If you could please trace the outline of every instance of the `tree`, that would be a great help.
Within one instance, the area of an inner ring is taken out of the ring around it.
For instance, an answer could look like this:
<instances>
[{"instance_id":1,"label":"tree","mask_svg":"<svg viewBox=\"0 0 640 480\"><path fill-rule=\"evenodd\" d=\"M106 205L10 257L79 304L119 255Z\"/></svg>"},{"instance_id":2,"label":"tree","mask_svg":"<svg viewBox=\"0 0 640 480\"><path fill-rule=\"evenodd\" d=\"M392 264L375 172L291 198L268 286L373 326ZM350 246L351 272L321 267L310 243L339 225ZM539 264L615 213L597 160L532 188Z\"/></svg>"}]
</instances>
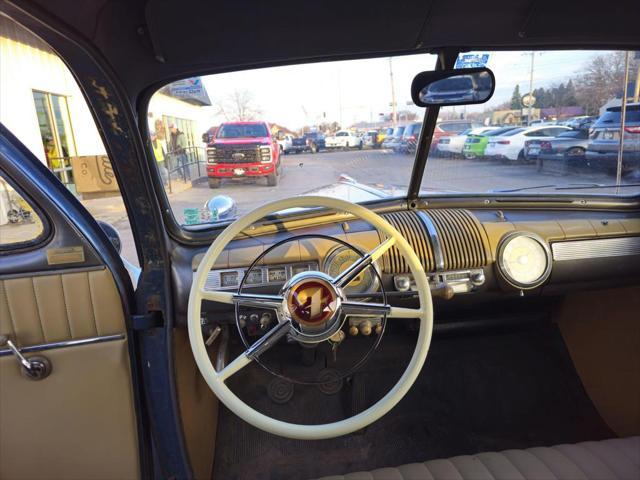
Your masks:
<instances>
[{"instance_id":1,"label":"tree","mask_svg":"<svg viewBox=\"0 0 640 480\"><path fill-rule=\"evenodd\" d=\"M585 68L583 73L576 78L575 83L575 96L580 106L584 108L586 114L591 115L598 114L601 106L611 99L619 96L623 88L625 59L625 53L620 51L597 56L590 61Z\"/></svg>"},{"instance_id":2,"label":"tree","mask_svg":"<svg viewBox=\"0 0 640 480\"><path fill-rule=\"evenodd\" d=\"M217 114L222 116L228 121L249 121L257 119L262 113L258 106L254 103L253 96L248 90L235 90L231 93L216 103L218 110Z\"/></svg>"},{"instance_id":3,"label":"tree","mask_svg":"<svg viewBox=\"0 0 640 480\"><path fill-rule=\"evenodd\" d=\"M522 99L521 101L522 94L521 96L519 85L516 85L513 92L510 104L511 109L521 109L522 107Z\"/></svg>"}]
</instances>

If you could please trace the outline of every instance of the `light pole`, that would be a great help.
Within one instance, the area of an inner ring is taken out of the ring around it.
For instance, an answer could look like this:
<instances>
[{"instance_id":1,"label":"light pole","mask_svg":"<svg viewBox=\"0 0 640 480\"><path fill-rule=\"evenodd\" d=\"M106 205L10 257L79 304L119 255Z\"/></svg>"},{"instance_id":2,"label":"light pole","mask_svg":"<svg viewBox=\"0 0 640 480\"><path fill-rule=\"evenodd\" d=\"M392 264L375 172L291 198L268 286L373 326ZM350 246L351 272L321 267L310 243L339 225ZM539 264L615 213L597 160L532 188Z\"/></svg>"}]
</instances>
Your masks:
<instances>
[{"instance_id":1,"label":"light pole","mask_svg":"<svg viewBox=\"0 0 640 480\"><path fill-rule=\"evenodd\" d=\"M533 50L531 54L530 78L529 79L529 95L530 99L528 109L528 114L527 125L530 126L532 118L532 110L533 102L531 101L533 97L533 81L534 63L535 53Z\"/></svg>"},{"instance_id":2,"label":"light pole","mask_svg":"<svg viewBox=\"0 0 640 480\"><path fill-rule=\"evenodd\" d=\"M393 74L392 63L392 57L389 57L389 69L391 89L391 96L392 118L392 123L395 128L397 121L396 100Z\"/></svg>"},{"instance_id":3,"label":"light pole","mask_svg":"<svg viewBox=\"0 0 640 480\"><path fill-rule=\"evenodd\" d=\"M623 96L621 104L621 119L619 139L619 144L616 173L616 194L618 194L621 182L624 141L625 128L628 87L629 65L630 52L627 50L625 57L625 70L623 90Z\"/></svg>"}]
</instances>

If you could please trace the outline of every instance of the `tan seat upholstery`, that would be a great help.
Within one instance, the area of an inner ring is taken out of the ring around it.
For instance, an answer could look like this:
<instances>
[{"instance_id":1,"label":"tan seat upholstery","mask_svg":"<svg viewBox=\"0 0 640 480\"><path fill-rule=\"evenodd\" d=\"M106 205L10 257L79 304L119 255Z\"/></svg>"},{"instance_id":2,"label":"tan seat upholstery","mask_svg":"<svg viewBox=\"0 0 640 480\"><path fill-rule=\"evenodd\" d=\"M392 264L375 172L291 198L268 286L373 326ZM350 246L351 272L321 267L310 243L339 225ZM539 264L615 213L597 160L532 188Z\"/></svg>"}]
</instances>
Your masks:
<instances>
[{"instance_id":1,"label":"tan seat upholstery","mask_svg":"<svg viewBox=\"0 0 640 480\"><path fill-rule=\"evenodd\" d=\"M448 459L433 460L422 463L415 463L392 468L382 468L368 472L357 472L344 475L325 477L321 480L532 480L603 480L607 479L636 480L640 479L640 437L560 445L552 447L543 447L459 456Z\"/></svg>"}]
</instances>

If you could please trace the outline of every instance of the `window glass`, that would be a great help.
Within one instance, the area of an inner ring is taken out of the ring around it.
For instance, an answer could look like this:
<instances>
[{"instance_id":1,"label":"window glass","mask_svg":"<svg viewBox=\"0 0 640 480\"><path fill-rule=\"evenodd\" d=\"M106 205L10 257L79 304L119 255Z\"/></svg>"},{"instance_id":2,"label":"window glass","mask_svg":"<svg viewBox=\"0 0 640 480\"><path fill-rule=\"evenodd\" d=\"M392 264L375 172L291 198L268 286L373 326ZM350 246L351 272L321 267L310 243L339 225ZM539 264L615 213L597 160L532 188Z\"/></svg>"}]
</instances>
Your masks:
<instances>
[{"instance_id":1,"label":"window glass","mask_svg":"<svg viewBox=\"0 0 640 480\"><path fill-rule=\"evenodd\" d=\"M539 193L638 194L640 173L640 52L575 50L571 51L522 51L476 52L458 57L458 67L463 67L466 59L482 58L488 53L487 67L494 71L496 82L494 96L484 104L441 108L422 183L422 192L472 192L526 191L528 195ZM525 142L537 142L569 137L563 134L569 129L582 130L581 134L574 134L575 144L566 147L578 153L569 160L555 149L530 148ZM518 127L509 131L500 130L467 137L463 143L445 138L456 134L468 126L460 127L462 121L493 127ZM624 127L621 114L623 101L627 105Z\"/></svg>"},{"instance_id":2,"label":"window glass","mask_svg":"<svg viewBox=\"0 0 640 480\"><path fill-rule=\"evenodd\" d=\"M0 249L18 246L21 244L33 242L41 237L44 231L43 225L42 221L34 209L19 192L14 189L5 179L2 171L0 171Z\"/></svg>"},{"instance_id":3,"label":"window glass","mask_svg":"<svg viewBox=\"0 0 640 480\"><path fill-rule=\"evenodd\" d=\"M0 15L0 44L2 71L0 78L0 120L79 200L95 218L111 224L118 230L122 245L122 256L133 264L139 263L128 218L110 160L88 106L73 76L64 63L46 43L7 17ZM31 214L32 223L20 216L14 224L7 219L7 204L19 212L29 212L27 204L19 199L11 189L7 190L0 184L0 230L3 244L10 232L32 232L16 236L25 239L33 236L37 230L42 228L41 222ZM173 111L174 117L158 117L160 124L158 130L164 133L171 122L178 122L185 135L184 152L187 156L191 153L189 147L201 142L187 118ZM160 156L168 154L167 144L163 143L158 150Z\"/></svg>"},{"instance_id":4,"label":"window glass","mask_svg":"<svg viewBox=\"0 0 640 480\"><path fill-rule=\"evenodd\" d=\"M436 67L435 55L419 55L298 65L251 70L184 79L161 88L151 99L148 108L150 142L167 198L175 219L182 225L206 224L229 220L269 201L304 194L333 196L356 202L405 196L410 179L420 124L425 111L411 103L410 86L415 74ZM187 126L172 118L188 119L195 145L189 144ZM192 147L199 154L187 159L185 150ZM471 127L466 121L459 131ZM172 117L169 122L157 120Z\"/></svg>"}]
</instances>

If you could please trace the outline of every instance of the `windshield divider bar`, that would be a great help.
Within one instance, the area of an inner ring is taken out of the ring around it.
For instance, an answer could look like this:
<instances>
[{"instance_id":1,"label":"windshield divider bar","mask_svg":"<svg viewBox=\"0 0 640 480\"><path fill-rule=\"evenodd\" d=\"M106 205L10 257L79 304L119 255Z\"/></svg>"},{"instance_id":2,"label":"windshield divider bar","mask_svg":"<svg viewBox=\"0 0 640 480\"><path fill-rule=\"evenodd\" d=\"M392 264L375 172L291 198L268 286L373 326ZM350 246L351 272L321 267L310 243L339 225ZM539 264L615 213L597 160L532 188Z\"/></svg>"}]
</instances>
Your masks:
<instances>
[{"instance_id":1,"label":"windshield divider bar","mask_svg":"<svg viewBox=\"0 0 640 480\"><path fill-rule=\"evenodd\" d=\"M423 124L416 149L416 154L407 195L409 208L414 208L414 201L418 198L430 148L431 142L438 118L440 106L432 106L426 108ZM458 48L454 49L442 49L438 54L438 59L435 70L444 70L453 68L459 52Z\"/></svg>"}]
</instances>

